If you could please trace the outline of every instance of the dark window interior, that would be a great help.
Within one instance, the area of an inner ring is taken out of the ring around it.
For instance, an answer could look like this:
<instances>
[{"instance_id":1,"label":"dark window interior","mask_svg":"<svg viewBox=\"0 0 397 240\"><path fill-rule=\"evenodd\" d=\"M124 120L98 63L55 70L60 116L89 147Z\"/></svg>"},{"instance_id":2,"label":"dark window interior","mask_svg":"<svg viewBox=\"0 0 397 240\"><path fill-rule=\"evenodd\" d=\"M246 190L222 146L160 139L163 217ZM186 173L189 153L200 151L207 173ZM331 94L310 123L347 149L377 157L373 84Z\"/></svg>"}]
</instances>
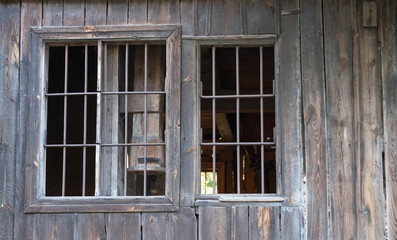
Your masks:
<instances>
[{"instance_id":1,"label":"dark window interior","mask_svg":"<svg viewBox=\"0 0 397 240\"><path fill-rule=\"evenodd\" d=\"M275 114L275 106L274 97L263 97L263 110L260 109L260 97L239 98L239 126L240 142L249 142L253 145L240 145L240 155L239 159L240 165L240 177L237 176L237 145L216 145L214 153L212 145L201 145L201 164L208 167L201 169L202 175L207 177L200 182L213 187L212 183L208 181L208 171L213 171L212 166L214 155L217 166L216 173L216 192L220 194L225 193L237 193L237 182L240 178L240 193L262 193L261 176L264 180L264 193L276 193L276 168L275 145L264 145L262 158L261 142L261 133L260 114L263 113L263 132L264 142L274 142ZM220 47L215 49L215 72L213 72L213 47L201 47L201 76L203 96L213 96L213 73L215 73L215 96L237 95L236 72L236 47ZM202 143L212 143L213 139L217 143L237 143L237 96L228 98L215 98L215 122L213 118L213 98L201 98L201 117ZM239 95L260 95L260 47L240 47L238 59L239 67L238 75L239 79ZM274 79L274 47L262 47L263 63L262 67L263 73L263 84L262 94L272 94ZM264 172L262 177L261 170L261 159L263 159ZM202 193L212 192L212 190L206 190L201 189ZM215 124L215 131L212 130ZM221 171L219 166L223 166Z\"/></svg>"}]
</instances>

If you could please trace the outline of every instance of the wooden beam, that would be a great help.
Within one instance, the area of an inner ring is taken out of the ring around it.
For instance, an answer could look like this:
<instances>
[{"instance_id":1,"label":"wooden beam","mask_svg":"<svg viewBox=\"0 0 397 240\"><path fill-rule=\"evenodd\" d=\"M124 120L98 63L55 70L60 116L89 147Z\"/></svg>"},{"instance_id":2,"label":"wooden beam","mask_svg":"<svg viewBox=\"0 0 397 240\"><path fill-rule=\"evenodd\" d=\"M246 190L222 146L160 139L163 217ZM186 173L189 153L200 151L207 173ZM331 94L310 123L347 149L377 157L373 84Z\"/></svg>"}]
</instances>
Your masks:
<instances>
[{"instance_id":1,"label":"wooden beam","mask_svg":"<svg viewBox=\"0 0 397 240\"><path fill-rule=\"evenodd\" d=\"M216 126L220 134L221 134L222 140L227 141L229 141L233 139L233 135L231 130L229 122L225 113L219 113L217 114L216 115Z\"/></svg>"}]
</instances>

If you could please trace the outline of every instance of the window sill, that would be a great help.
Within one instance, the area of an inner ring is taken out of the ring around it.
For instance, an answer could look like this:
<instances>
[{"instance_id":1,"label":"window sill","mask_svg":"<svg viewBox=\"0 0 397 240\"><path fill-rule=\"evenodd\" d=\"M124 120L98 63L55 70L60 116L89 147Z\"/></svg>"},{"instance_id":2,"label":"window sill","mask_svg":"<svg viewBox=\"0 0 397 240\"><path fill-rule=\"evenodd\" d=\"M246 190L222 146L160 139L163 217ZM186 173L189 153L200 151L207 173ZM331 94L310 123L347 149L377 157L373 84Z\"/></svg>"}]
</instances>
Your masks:
<instances>
[{"instance_id":1,"label":"window sill","mask_svg":"<svg viewBox=\"0 0 397 240\"><path fill-rule=\"evenodd\" d=\"M87 213L102 212L161 212L178 211L179 207L175 205L165 196L154 196L152 197L42 197L25 208L25 213L56 213L83 212Z\"/></svg>"},{"instance_id":2,"label":"window sill","mask_svg":"<svg viewBox=\"0 0 397 240\"><path fill-rule=\"evenodd\" d=\"M254 204L260 204L267 203L271 204L280 205L284 202L285 198L275 194L241 194L237 195L231 194L215 194L213 195L200 195L196 196L195 206L218 205L226 205L231 204L236 205L246 205L247 203Z\"/></svg>"}]
</instances>

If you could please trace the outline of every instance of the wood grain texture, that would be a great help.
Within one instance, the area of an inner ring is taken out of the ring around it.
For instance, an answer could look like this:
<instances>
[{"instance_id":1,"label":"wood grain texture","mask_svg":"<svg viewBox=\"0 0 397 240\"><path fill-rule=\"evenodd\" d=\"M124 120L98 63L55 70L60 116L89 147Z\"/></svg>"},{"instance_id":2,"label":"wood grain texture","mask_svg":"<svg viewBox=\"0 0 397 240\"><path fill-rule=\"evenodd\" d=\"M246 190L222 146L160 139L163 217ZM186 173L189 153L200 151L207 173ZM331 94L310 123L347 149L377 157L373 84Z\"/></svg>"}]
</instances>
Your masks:
<instances>
[{"instance_id":1,"label":"wood grain texture","mask_svg":"<svg viewBox=\"0 0 397 240\"><path fill-rule=\"evenodd\" d=\"M292 205L299 206L303 205L303 157L302 118L301 95L300 45L299 32L299 19L297 14L289 14L281 17L281 33L275 47L276 71L276 108L278 112L276 115L276 141L277 147L276 154L279 166L277 168L279 176L277 186L277 192L286 198L286 205ZM282 1L280 9L293 9L298 7L298 2L294 0Z\"/></svg>"},{"instance_id":2,"label":"wood grain texture","mask_svg":"<svg viewBox=\"0 0 397 240\"><path fill-rule=\"evenodd\" d=\"M180 5L181 23L183 27L182 30L182 34L185 35L195 35L197 24L197 13L196 9L197 5L197 0L181 0Z\"/></svg>"},{"instance_id":3,"label":"wood grain texture","mask_svg":"<svg viewBox=\"0 0 397 240\"><path fill-rule=\"evenodd\" d=\"M76 214L75 218L74 227L74 239L84 239L88 240L101 239L107 239L107 231L106 220L105 215L101 213L96 213L98 214Z\"/></svg>"},{"instance_id":4,"label":"wood grain texture","mask_svg":"<svg viewBox=\"0 0 397 240\"><path fill-rule=\"evenodd\" d=\"M262 239L280 239L280 214L279 207L258 207L251 206L249 209L249 240ZM291 239L289 238L284 238L284 235L282 239ZM294 222L290 221L292 223Z\"/></svg>"},{"instance_id":5,"label":"wood grain texture","mask_svg":"<svg viewBox=\"0 0 397 240\"><path fill-rule=\"evenodd\" d=\"M85 23L86 26L105 25L106 23L106 17L107 5L101 0L86 0L85 7L86 18Z\"/></svg>"},{"instance_id":6,"label":"wood grain texture","mask_svg":"<svg viewBox=\"0 0 397 240\"><path fill-rule=\"evenodd\" d=\"M107 227L106 229L107 239L141 239L141 213L127 214L105 214Z\"/></svg>"},{"instance_id":7,"label":"wood grain texture","mask_svg":"<svg viewBox=\"0 0 397 240\"><path fill-rule=\"evenodd\" d=\"M197 148L199 139L197 137L199 133L198 121L192 121L191 119L198 119L197 107L198 103L196 98L192 98L192 96L196 96L197 92L196 66L197 62L197 50L195 41L187 40L183 40L182 49L182 73L181 78L182 82L181 109L181 159L184 159L181 162L181 206L193 206L195 201L196 181L197 163L196 159L199 151Z\"/></svg>"},{"instance_id":8,"label":"wood grain texture","mask_svg":"<svg viewBox=\"0 0 397 240\"><path fill-rule=\"evenodd\" d=\"M381 49L382 75L383 95L383 117L385 149L384 148L385 160L387 208L387 219L388 239L397 239L397 154L397 81L396 83L397 75L397 31L396 27L397 21L397 5L396 1L387 1L385 0L380 2L382 5L381 19L383 27L383 43Z\"/></svg>"},{"instance_id":9,"label":"wood grain texture","mask_svg":"<svg viewBox=\"0 0 397 240\"><path fill-rule=\"evenodd\" d=\"M357 206L356 201L357 193L355 185L358 179L356 171L357 164L355 156L354 141L354 124L353 67L352 16L352 6L349 2L343 1L331 1L325 0L323 5L324 19L324 40L326 72L327 114L328 118L327 122L328 136L329 181L330 227L330 237L334 239L357 239Z\"/></svg>"},{"instance_id":10,"label":"wood grain texture","mask_svg":"<svg viewBox=\"0 0 397 240\"><path fill-rule=\"evenodd\" d=\"M29 239L33 235L34 215L26 215L24 213L27 193L31 190L25 186L29 166L26 159L31 159L32 155L27 155L26 151L31 153L32 149L31 139L26 138L28 135L27 126L29 119L27 118L30 111L31 102L28 97L29 83L31 75L30 69L31 61L31 49L32 45L31 40L31 26L41 26L42 22L42 0L31 1L29 0L23 0L21 6L21 22L20 63L20 82L22 83L20 86L20 111L18 124L20 131L17 149L24 149L24 151L20 151L16 159L16 183L15 190L16 194L15 201L15 208L16 206L14 237L16 239Z\"/></svg>"},{"instance_id":11,"label":"wood grain texture","mask_svg":"<svg viewBox=\"0 0 397 240\"><path fill-rule=\"evenodd\" d=\"M363 24L363 19L365 12L361 11L365 2L361 0L355 1L355 19L353 41L353 70L354 86L355 140L356 174L359 178L356 185L357 197L357 216L358 226L357 239L382 239L384 235L384 200L382 154L383 149L382 132L382 95L380 69L380 53L377 40L377 29L364 28Z\"/></svg>"},{"instance_id":12,"label":"wood grain texture","mask_svg":"<svg viewBox=\"0 0 397 240\"><path fill-rule=\"evenodd\" d=\"M8 1L4 1L0 6L0 37L1 41L0 50L0 116L1 125L0 126L0 199L1 203L0 214L0 239L11 239L14 235L14 222L16 206L14 202L16 183L15 175L16 165L15 160L18 155L17 147L20 131L17 125L19 118L19 82L20 50L19 45L20 29L20 7L19 2Z\"/></svg>"},{"instance_id":13,"label":"wood grain texture","mask_svg":"<svg viewBox=\"0 0 397 240\"><path fill-rule=\"evenodd\" d=\"M144 240L157 239L166 239L167 220L168 216L167 214L155 213L143 213L142 216L142 239Z\"/></svg>"},{"instance_id":14,"label":"wood grain texture","mask_svg":"<svg viewBox=\"0 0 397 240\"><path fill-rule=\"evenodd\" d=\"M231 239L231 209L228 207L199 207L199 239L203 240L218 239L216 240L225 239Z\"/></svg>"},{"instance_id":15,"label":"wood grain texture","mask_svg":"<svg viewBox=\"0 0 397 240\"><path fill-rule=\"evenodd\" d=\"M38 214L34 216L34 227L33 225L34 232L32 238L35 239L49 240L54 239L74 239L74 223L76 218L74 214Z\"/></svg>"},{"instance_id":16,"label":"wood grain texture","mask_svg":"<svg viewBox=\"0 0 397 240\"><path fill-rule=\"evenodd\" d=\"M128 24L143 24L147 23L147 0L129 0L129 9Z\"/></svg>"},{"instance_id":17,"label":"wood grain texture","mask_svg":"<svg viewBox=\"0 0 397 240\"><path fill-rule=\"evenodd\" d=\"M171 24L171 23L175 24L180 23L180 1L178 0L161 1L155 0L148 0L148 23L159 24Z\"/></svg>"},{"instance_id":18,"label":"wood grain texture","mask_svg":"<svg viewBox=\"0 0 397 240\"><path fill-rule=\"evenodd\" d=\"M322 0L303 0L301 3L301 49L302 71L302 94L304 118L304 130L307 186L307 239L328 239L327 194L327 164L326 141L326 120L324 62Z\"/></svg>"},{"instance_id":19,"label":"wood grain texture","mask_svg":"<svg viewBox=\"0 0 397 240\"><path fill-rule=\"evenodd\" d=\"M246 1L244 5L246 13L244 14L246 17L246 34L266 34L275 33L276 21L276 5L279 3L275 0L264 0L260 1L254 0L244 0Z\"/></svg>"},{"instance_id":20,"label":"wood grain texture","mask_svg":"<svg viewBox=\"0 0 397 240\"><path fill-rule=\"evenodd\" d=\"M186 207L182 207L179 212L171 213L168 214L168 221L166 234L168 240L178 239L191 240L197 240L197 221L194 208Z\"/></svg>"},{"instance_id":21,"label":"wood grain texture","mask_svg":"<svg viewBox=\"0 0 397 240\"><path fill-rule=\"evenodd\" d=\"M107 15L107 24L110 25L122 25L127 24L128 18L128 0L109 0L108 2Z\"/></svg>"},{"instance_id":22,"label":"wood grain texture","mask_svg":"<svg viewBox=\"0 0 397 240\"><path fill-rule=\"evenodd\" d=\"M302 215L303 207L281 207L281 233L282 239L301 240L305 239L304 232L304 228L301 226L304 226L304 219Z\"/></svg>"},{"instance_id":23,"label":"wood grain texture","mask_svg":"<svg viewBox=\"0 0 397 240\"><path fill-rule=\"evenodd\" d=\"M63 1L61 0L44 0L43 3L43 9L42 7L43 15L43 26L62 26L63 24Z\"/></svg>"},{"instance_id":24,"label":"wood grain texture","mask_svg":"<svg viewBox=\"0 0 397 240\"><path fill-rule=\"evenodd\" d=\"M252 224L249 220L249 207L247 206L233 206L232 209L232 213L231 220L232 228L231 239L236 240L244 240L249 239L249 234L250 224Z\"/></svg>"},{"instance_id":25,"label":"wood grain texture","mask_svg":"<svg viewBox=\"0 0 397 240\"><path fill-rule=\"evenodd\" d=\"M63 25L66 26L83 26L85 22L85 10L84 1L78 0L64 0L63 3Z\"/></svg>"}]
</instances>

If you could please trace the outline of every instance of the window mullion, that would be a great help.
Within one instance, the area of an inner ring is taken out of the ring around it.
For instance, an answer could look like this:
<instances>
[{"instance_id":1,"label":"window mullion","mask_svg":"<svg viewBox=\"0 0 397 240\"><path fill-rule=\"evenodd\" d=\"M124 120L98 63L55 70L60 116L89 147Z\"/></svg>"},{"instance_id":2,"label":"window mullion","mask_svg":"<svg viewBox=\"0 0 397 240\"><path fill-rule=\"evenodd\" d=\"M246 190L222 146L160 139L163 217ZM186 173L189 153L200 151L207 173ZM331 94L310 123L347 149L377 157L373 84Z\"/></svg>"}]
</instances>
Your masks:
<instances>
[{"instance_id":1,"label":"window mullion","mask_svg":"<svg viewBox=\"0 0 397 240\"><path fill-rule=\"evenodd\" d=\"M63 153L62 172L62 196L65 196L65 191L66 171L66 146L67 124L67 96L65 94L64 98L64 107L63 136ZM65 66L64 85L64 93L66 94L67 92L68 78L68 45L66 45L65 48Z\"/></svg>"}]
</instances>

